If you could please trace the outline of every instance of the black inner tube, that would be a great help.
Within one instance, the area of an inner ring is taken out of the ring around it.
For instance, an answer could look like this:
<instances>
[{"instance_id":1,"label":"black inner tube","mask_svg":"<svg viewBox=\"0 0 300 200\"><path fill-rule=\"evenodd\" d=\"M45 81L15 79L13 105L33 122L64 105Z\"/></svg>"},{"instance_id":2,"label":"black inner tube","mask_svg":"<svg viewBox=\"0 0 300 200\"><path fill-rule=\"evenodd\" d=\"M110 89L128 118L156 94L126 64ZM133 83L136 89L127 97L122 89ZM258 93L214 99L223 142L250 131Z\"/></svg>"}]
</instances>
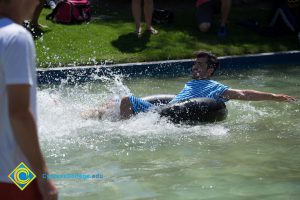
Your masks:
<instances>
[{"instance_id":1,"label":"black inner tube","mask_svg":"<svg viewBox=\"0 0 300 200\"><path fill-rule=\"evenodd\" d=\"M226 106L223 102L217 102L216 100L209 98L196 98L190 99L185 101L172 104L168 104L174 97L176 95L154 95L141 98L151 103L160 106L156 109L160 116L168 118L171 122L176 123L192 124L196 124L202 122L213 122L220 121L226 119L227 115L227 111Z\"/></svg>"},{"instance_id":2,"label":"black inner tube","mask_svg":"<svg viewBox=\"0 0 300 200\"><path fill-rule=\"evenodd\" d=\"M151 103L155 105L164 105L169 103L175 96L176 95L164 94L157 94L159 95L154 95L143 97L142 99Z\"/></svg>"}]
</instances>

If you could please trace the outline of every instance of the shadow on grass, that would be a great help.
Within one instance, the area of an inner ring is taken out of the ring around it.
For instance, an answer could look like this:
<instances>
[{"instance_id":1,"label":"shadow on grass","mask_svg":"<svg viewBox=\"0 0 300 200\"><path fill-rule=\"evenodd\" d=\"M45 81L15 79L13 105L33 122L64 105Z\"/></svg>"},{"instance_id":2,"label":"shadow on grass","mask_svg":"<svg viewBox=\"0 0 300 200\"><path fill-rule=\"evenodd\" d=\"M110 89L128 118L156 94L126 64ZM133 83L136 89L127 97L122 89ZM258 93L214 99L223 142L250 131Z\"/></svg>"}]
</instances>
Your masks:
<instances>
[{"instance_id":1,"label":"shadow on grass","mask_svg":"<svg viewBox=\"0 0 300 200\"><path fill-rule=\"evenodd\" d=\"M255 30L239 26L237 22L253 16L253 20L261 22L266 18L267 13L265 10L241 7L232 9L230 16L230 20L227 27L228 35L222 38L217 36L219 15L214 17L215 24L210 33L201 33L197 28L197 23L195 15L195 8L194 4L188 4L184 7L180 4L176 5L176 9L171 9L175 15L173 23L169 24L154 24L153 26L159 31L158 35L152 37L144 34L139 38L132 32L135 28L130 9L129 3L124 6L117 1L117 8L110 6L106 12L99 12L98 18L96 18L89 23L85 23L81 26L66 26L40 20L54 30L46 34L44 42L37 42L41 62L49 63L46 55L50 53L44 49L45 43L49 48L51 53L55 55L59 52L62 52L60 56L70 63L77 57L82 57L82 62L89 62L90 55L94 54L97 60L105 60L113 58L115 62L128 62L147 61L190 58L193 52L201 49L214 52L217 56L247 54L265 52L292 50L299 49L298 39L295 34L288 35L280 38L264 37L260 36ZM61 64L61 60L51 60L52 64L54 62ZM42 13L44 17L48 13L48 9ZM52 40L60 41L58 42L47 42ZM62 43L68 44L62 47ZM109 4L111 0L106 0ZM76 48L81 46L83 48Z\"/></svg>"},{"instance_id":2,"label":"shadow on grass","mask_svg":"<svg viewBox=\"0 0 300 200\"><path fill-rule=\"evenodd\" d=\"M147 43L149 42L150 38L150 34L144 33L138 38L136 33L132 33L134 32L126 34L119 36L119 38L118 39L111 42L111 43L114 47L118 48L119 51L127 53L133 53L140 52L146 49L147 47Z\"/></svg>"},{"instance_id":3,"label":"shadow on grass","mask_svg":"<svg viewBox=\"0 0 300 200\"><path fill-rule=\"evenodd\" d=\"M196 13L195 6L193 1L187 1L183 2L178 0L171 5L161 2L160 4L174 12L175 15L173 24L167 25L154 25L158 30L169 31L183 31L197 43L201 43L213 46L216 45L221 45L228 46L222 52L231 54L229 47L232 46L247 46L254 45L261 46L263 45L268 47L267 51L272 50L298 49L295 43L297 38L292 34L288 34L283 37L277 38L275 37L265 37L257 33L257 31L237 25L240 20L248 20L250 18L263 24L268 17L270 11L270 7L269 3L261 3L257 5L252 4L250 5L245 5L238 7L233 7L230 16L229 22L227 26L228 34L226 37L218 37L217 32L219 27L218 21L221 15L214 15L214 21L216 22L209 33L203 34L197 29ZM124 1L127 9L122 8L116 16L117 20L122 20L126 22L133 22L130 8ZM252 53L256 51L256 48L248 49L241 49L240 53ZM113 2L120 2L116 0L112 0L110 4ZM282 41L279 45L278 43L278 39ZM121 4L119 3L115 5Z\"/></svg>"}]
</instances>

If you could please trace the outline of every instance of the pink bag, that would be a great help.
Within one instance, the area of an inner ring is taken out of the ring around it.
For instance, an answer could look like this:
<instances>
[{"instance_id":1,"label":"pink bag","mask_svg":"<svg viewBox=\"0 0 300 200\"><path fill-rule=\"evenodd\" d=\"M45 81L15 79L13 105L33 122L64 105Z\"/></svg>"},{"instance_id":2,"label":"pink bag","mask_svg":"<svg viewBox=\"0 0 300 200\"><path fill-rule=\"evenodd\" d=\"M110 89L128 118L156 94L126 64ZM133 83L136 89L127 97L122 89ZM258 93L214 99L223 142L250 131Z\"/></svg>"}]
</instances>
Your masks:
<instances>
[{"instance_id":1,"label":"pink bag","mask_svg":"<svg viewBox=\"0 0 300 200\"><path fill-rule=\"evenodd\" d=\"M90 4L89 0L63 0L58 3L56 7L51 14L47 15L46 19L48 20L50 19L58 23L70 24L75 23L80 23L85 21L89 21L91 18L91 11Z\"/></svg>"}]
</instances>

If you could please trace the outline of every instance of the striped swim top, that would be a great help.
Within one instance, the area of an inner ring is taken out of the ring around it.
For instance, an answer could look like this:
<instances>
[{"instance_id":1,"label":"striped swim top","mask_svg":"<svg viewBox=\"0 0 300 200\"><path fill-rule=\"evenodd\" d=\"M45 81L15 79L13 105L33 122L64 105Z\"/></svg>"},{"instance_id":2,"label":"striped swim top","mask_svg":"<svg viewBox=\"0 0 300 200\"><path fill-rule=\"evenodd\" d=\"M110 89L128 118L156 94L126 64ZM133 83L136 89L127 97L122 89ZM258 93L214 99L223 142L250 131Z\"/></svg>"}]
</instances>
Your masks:
<instances>
[{"instance_id":1,"label":"striped swim top","mask_svg":"<svg viewBox=\"0 0 300 200\"><path fill-rule=\"evenodd\" d=\"M194 98L212 98L216 100L217 101L219 101L224 102L229 100L222 97L222 96L225 91L229 89L229 87L222 84L216 81L210 80L192 80L188 82L187 82L181 92L174 97L170 103L175 103L189 99Z\"/></svg>"}]
</instances>

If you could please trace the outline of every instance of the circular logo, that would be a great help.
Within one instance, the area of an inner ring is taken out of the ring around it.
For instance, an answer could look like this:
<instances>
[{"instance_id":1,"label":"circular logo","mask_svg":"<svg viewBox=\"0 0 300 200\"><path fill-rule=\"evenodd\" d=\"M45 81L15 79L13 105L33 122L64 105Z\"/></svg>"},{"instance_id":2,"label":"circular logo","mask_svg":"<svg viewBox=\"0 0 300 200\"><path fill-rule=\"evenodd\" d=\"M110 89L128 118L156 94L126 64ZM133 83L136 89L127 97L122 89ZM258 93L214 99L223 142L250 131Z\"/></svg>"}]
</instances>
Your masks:
<instances>
[{"instance_id":1,"label":"circular logo","mask_svg":"<svg viewBox=\"0 0 300 200\"><path fill-rule=\"evenodd\" d=\"M24 185L28 183L30 180L30 176L29 178L30 173L28 169L24 168L19 168L15 170L14 175L14 179L16 182L16 183Z\"/></svg>"}]
</instances>

